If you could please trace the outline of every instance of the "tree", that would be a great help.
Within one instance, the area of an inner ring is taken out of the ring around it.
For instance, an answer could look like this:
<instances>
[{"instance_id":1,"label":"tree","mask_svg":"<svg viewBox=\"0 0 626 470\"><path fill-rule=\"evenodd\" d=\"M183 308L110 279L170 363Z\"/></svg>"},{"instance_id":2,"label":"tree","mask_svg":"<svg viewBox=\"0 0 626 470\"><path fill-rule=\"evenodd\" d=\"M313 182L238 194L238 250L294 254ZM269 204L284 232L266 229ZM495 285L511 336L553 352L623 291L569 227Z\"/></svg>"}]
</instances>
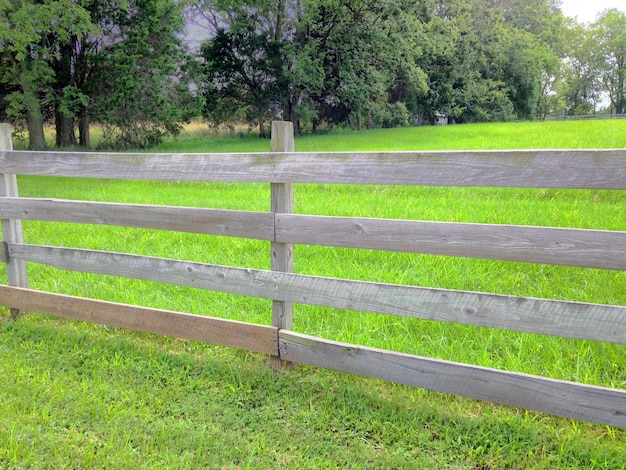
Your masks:
<instances>
[{"instance_id":1,"label":"tree","mask_svg":"<svg viewBox=\"0 0 626 470\"><path fill-rule=\"evenodd\" d=\"M397 103L398 97L406 95L408 89L426 86L424 76L418 69L414 57L415 52L399 34L401 26L408 30L401 6L412 2L393 0L376 4L362 0L341 1L333 0L280 0L261 2L251 0L233 3L207 1L192 5L190 15L207 29L211 38L201 49L205 75L202 87L206 101L205 116L213 120L225 118L224 110L235 111L238 107L253 111L263 135L263 120L270 115L280 115L298 125L302 120L312 122L314 129L321 122L338 123L350 120L357 124L405 122L406 106Z\"/></svg>"},{"instance_id":2,"label":"tree","mask_svg":"<svg viewBox=\"0 0 626 470\"><path fill-rule=\"evenodd\" d=\"M426 33L423 43L425 50L419 63L429 78L428 90L424 97L418 100L418 110L428 120L433 121L438 113L442 113L459 122L502 120L510 119L513 114L511 102L506 93L506 85L501 78L501 67L503 59L501 35L505 31L501 24L501 14L485 2L469 2L465 0L452 0L447 2L438 4L426 26Z\"/></svg>"},{"instance_id":3,"label":"tree","mask_svg":"<svg viewBox=\"0 0 626 470\"><path fill-rule=\"evenodd\" d=\"M439 112L461 121L505 120L517 117L532 119L545 110L550 86L555 83L564 44L565 23L556 0L386 0L380 3L361 0L273 0L267 3L256 0L206 0L191 5L188 16L208 30L210 40L202 49L205 77L201 86L206 103L205 116L217 121L252 111L260 126L267 116L277 114L298 124L308 120L314 130L322 123L336 124L347 122L354 126L385 126L406 123L409 115L420 115L432 120Z\"/></svg>"},{"instance_id":4,"label":"tree","mask_svg":"<svg viewBox=\"0 0 626 470\"><path fill-rule=\"evenodd\" d=\"M595 113L597 105L601 101L602 84L598 67L598 62L594 57L594 42L591 38L590 32L584 25L573 24L569 30L569 39L570 47L563 61L561 79L558 85L558 90L565 103L565 113L572 115L583 115Z\"/></svg>"},{"instance_id":5,"label":"tree","mask_svg":"<svg viewBox=\"0 0 626 470\"><path fill-rule=\"evenodd\" d=\"M229 32L219 28L215 37L202 45L205 79L202 86L205 99L204 116L217 122L231 116L224 116L224 109L230 109L234 113L238 106L247 109L255 119L259 126L259 137L265 137L265 120L273 113L277 113L284 107L287 90L287 82L283 70L283 53L281 43L266 34L260 33L255 16L245 18L249 21L232 24Z\"/></svg>"},{"instance_id":6,"label":"tree","mask_svg":"<svg viewBox=\"0 0 626 470\"><path fill-rule=\"evenodd\" d=\"M81 6L70 0L40 2L36 1L17 2L4 0L0 4L0 46L0 60L3 72L0 78L5 88L14 90L6 97L6 114L15 118L24 115L29 133L30 148L42 148L46 145L43 131L44 115L42 101L51 90L55 79L55 72L51 63L60 59L63 53L63 47L70 43L70 36L93 32L94 28L89 20L89 16Z\"/></svg>"},{"instance_id":7,"label":"tree","mask_svg":"<svg viewBox=\"0 0 626 470\"><path fill-rule=\"evenodd\" d=\"M178 33L183 29L181 7L176 0L116 0L97 2L86 0L0 1L0 19L3 23L0 29L0 60L4 68L0 80L4 89L12 91L5 98L5 113L16 119L25 116L32 148L44 146L43 123L46 116L55 121L57 146L72 146L76 144L75 127L78 119L79 143L88 147L90 115L107 126L109 144L120 146L146 146L157 141L166 133L175 133L179 128L178 123L185 118L182 106L190 103L186 87L182 82L180 69L184 60L184 51Z\"/></svg>"},{"instance_id":8,"label":"tree","mask_svg":"<svg viewBox=\"0 0 626 470\"><path fill-rule=\"evenodd\" d=\"M215 124L239 116L258 124L260 137L265 137L265 122L268 118L282 114L289 106L287 70L289 61L287 55L288 35L292 33L296 3L283 0L273 0L268 2L256 1L225 2L219 1L204 1L190 4L187 16L199 27L204 29L210 38L201 45L199 53L201 60L201 76L199 85L204 99L203 116Z\"/></svg>"},{"instance_id":9,"label":"tree","mask_svg":"<svg viewBox=\"0 0 626 470\"><path fill-rule=\"evenodd\" d=\"M429 21L425 24L425 36L422 43L425 51L419 64L429 77L429 90L423 98L418 99L420 112L432 120L435 113L443 113L461 122L473 121L506 120L517 118L534 119L537 115L546 82L558 71L558 55L556 51L562 49L560 36L564 29L562 15L551 0L450 0L445 2L438 2Z\"/></svg>"},{"instance_id":10,"label":"tree","mask_svg":"<svg viewBox=\"0 0 626 470\"><path fill-rule=\"evenodd\" d=\"M610 9L605 11L591 27L591 36L595 46L593 57L598 65L600 76L611 102L611 107L616 114L623 114L626 106L626 90L625 86L626 66L626 14L616 9Z\"/></svg>"},{"instance_id":11,"label":"tree","mask_svg":"<svg viewBox=\"0 0 626 470\"><path fill-rule=\"evenodd\" d=\"M104 36L93 39L89 57L91 68L83 89L90 98L89 112L105 126L105 145L120 148L142 148L156 144L167 134L177 134L181 123L197 112L183 75L183 70L187 57L179 34L183 29L182 6L173 0L129 0L127 9L119 9L113 5L109 10L93 13L103 25Z\"/></svg>"},{"instance_id":12,"label":"tree","mask_svg":"<svg viewBox=\"0 0 626 470\"><path fill-rule=\"evenodd\" d=\"M415 36L420 32L416 18L416 12L409 9L413 3L394 0L374 4L361 0L342 2L331 0L318 0L304 3L303 14L297 30L298 45L295 60L295 71L294 88L299 91L297 105L308 110L314 126L322 120L332 123L339 123L350 119L359 129L365 120L366 125L383 125L391 123L389 111L406 109L406 106L389 106L426 87L425 76L417 64L416 57L422 53Z\"/></svg>"}]
</instances>

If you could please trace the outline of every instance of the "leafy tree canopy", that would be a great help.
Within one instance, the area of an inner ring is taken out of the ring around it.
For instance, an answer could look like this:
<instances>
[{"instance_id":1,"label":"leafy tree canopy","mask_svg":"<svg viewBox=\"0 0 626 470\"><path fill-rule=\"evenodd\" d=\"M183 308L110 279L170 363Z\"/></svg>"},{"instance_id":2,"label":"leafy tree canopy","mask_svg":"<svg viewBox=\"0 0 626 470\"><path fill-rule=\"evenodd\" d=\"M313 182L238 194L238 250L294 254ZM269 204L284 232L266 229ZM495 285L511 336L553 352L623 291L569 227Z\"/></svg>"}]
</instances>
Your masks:
<instances>
[{"instance_id":1,"label":"leafy tree canopy","mask_svg":"<svg viewBox=\"0 0 626 470\"><path fill-rule=\"evenodd\" d=\"M120 147L141 147L153 144L167 133L175 133L185 116L182 104L190 104L187 87L182 85L182 64L185 57L182 42L178 33L183 30L182 5L174 0L120 0L97 2L89 0L72 0L16 1L0 0L0 62L2 66L0 89L3 93L0 110L15 123L26 122L32 148L44 147L43 123L48 120L55 121L57 145L64 147L76 145L75 129L77 120L81 145L89 146L89 121L96 120L108 128L105 145Z\"/></svg>"},{"instance_id":2,"label":"leafy tree canopy","mask_svg":"<svg viewBox=\"0 0 626 470\"><path fill-rule=\"evenodd\" d=\"M544 83L557 69L562 42L563 18L554 0L424 0L417 2L394 0L373 3L363 0L289 0L224 2L206 0L192 4L188 13L191 18L202 19L211 37L200 50L204 67L201 81L205 99L204 116L215 122L244 114L253 115L262 129L264 119L275 116L301 123L310 123L314 130L321 123L335 124L347 122L356 127L404 125L417 115L429 120L442 113L461 121L499 120L536 117L545 89Z\"/></svg>"},{"instance_id":3,"label":"leafy tree canopy","mask_svg":"<svg viewBox=\"0 0 626 470\"><path fill-rule=\"evenodd\" d=\"M354 128L407 125L413 122L431 122L443 115L458 122L529 119L561 113L580 114L601 111L623 113L626 102L624 82L626 15L618 10L606 10L593 25L580 25L562 15L558 0L391 0L372 2L365 0L202 0L195 2L175 0L0 0L0 116L29 131L31 149L45 146L43 123L55 123L57 147L90 146L89 123L96 122L105 128L104 145L120 148L150 147L168 134L177 134L182 123L201 114L211 123L246 121L256 124L263 137L267 120L278 118L294 121L297 129L348 124ZM204 42L191 55L182 39L184 26L204 29Z\"/></svg>"}]
</instances>

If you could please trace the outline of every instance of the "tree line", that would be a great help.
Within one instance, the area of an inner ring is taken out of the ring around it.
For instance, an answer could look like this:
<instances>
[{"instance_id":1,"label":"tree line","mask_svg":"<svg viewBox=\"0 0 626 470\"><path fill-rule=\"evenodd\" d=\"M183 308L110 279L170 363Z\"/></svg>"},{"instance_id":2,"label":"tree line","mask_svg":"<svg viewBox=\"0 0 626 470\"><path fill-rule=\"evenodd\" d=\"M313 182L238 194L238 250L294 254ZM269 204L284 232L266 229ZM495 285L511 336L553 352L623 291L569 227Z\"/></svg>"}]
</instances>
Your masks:
<instances>
[{"instance_id":1,"label":"tree line","mask_svg":"<svg viewBox=\"0 0 626 470\"><path fill-rule=\"evenodd\" d=\"M167 134L175 135L186 121L200 117L215 125L233 122L253 122L264 137L266 121L278 118L293 121L299 131L316 131L321 126L392 127L433 121L442 116L457 122L503 121L515 119L535 119L560 114L623 113L625 104L624 76L626 68L626 15L618 10L606 10L593 24L579 24L562 14L559 0L232 0L102 0L0 0L0 118L27 132L31 148L45 148L44 124L54 124L57 147L90 147L90 123L97 123L103 130L102 145L114 148L143 148L156 144ZM194 34L202 39L198 45L189 40Z\"/></svg>"}]
</instances>

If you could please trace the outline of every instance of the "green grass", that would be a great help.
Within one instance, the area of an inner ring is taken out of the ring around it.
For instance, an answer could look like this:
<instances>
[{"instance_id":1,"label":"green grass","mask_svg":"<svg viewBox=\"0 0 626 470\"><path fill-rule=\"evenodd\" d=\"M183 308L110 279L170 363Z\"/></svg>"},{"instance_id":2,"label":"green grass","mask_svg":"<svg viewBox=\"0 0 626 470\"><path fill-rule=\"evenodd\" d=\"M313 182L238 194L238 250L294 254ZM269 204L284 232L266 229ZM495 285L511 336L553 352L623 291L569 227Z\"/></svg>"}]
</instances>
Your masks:
<instances>
[{"instance_id":1,"label":"green grass","mask_svg":"<svg viewBox=\"0 0 626 470\"><path fill-rule=\"evenodd\" d=\"M358 151L391 150L424 150L542 148L621 148L626 146L626 120L599 120L597 121L565 121L477 124L453 126L419 127L372 130L368 131L336 130L316 135L309 134L296 137L296 151ZM241 137L223 138L201 126L196 124L178 138L164 143L153 150L168 152L237 152L268 151L269 147L268 141L247 133Z\"/></svg>"},{"instance_id":2,"label":"green grass","mask_svg":"<svg viewBox=\"0 0 626 470\"><path fill-rule=\"evenodd\" d=\"M626 431L554 417L303 366L276 375L263 356L213 346L32 314L0 325L0 468L474 468L626 468ZM606 386L626 388L626 354L623 346L297 305L295 331L377 347ZM296 211L302 213L557 226L626 230L624 191L590 191L306 185L296 185ZM296 271L309 274L600 303L626 305L626 273L551 266L394 253L298 246L295 253ZM332 133L297 138L297 150L364 150L430 148L626 147L626 121L500 124ZM24 222L27 242L112 250L264 269L269 268L268 243L249 240L104 227ZM29 266L32 288L268 324L272 309L268 301L118 278L63 272L34 264ZM264 210L269 207L268 185L154 183L20 177L21 195L30 196ZM158 151L266 151L270 142L254 138L212 139L197 129L161 146Z\"/></svg>"}]
</instances>

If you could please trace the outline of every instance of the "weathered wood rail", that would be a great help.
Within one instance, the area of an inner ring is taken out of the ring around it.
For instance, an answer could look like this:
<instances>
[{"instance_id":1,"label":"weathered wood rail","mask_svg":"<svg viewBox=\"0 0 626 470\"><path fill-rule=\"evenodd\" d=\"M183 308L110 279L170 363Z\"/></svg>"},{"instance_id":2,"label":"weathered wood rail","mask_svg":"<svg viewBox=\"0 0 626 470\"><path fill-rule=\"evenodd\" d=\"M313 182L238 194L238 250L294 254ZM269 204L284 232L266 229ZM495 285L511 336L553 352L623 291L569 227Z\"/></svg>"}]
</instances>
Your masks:
<instances>
[{"instance_id":1,"label":"weathered wood rail","mask_svg":"<svg viewBox=\"0 0 626 470\"><path fill-rule=\"evenodd\" d=\"M626 271L626 232L598 230L320 216L294 214L294 183L574 188L626 190L626 150L332 153L295 153L288 125L274 122L271 153L248 154L145 154L22 152L12 150L8 125L0 125L0 207L5 249L0 252L0 260L6 262L9 286L0 286L0 303L14 311L26 310L255 351L272 355L275 367L283 361L304 363L522 408L626 428L626 391L498 370L330 341L292 331L293 303L299 303L583 339L626 344L626 306L568 302L300 275L293 272L293 244L309 244L552 264ZM100 224L252 238L271 242L272 269L266 271L102 251L24 244L21 220ZM61 269L142 279L273 300L272 327L30 290L25 262L43 263ZM271 183L272 202L268 213L196 208L28 198L19 198L16 175L41 175L144 180Z\"/></svg>"}]
</instances>

